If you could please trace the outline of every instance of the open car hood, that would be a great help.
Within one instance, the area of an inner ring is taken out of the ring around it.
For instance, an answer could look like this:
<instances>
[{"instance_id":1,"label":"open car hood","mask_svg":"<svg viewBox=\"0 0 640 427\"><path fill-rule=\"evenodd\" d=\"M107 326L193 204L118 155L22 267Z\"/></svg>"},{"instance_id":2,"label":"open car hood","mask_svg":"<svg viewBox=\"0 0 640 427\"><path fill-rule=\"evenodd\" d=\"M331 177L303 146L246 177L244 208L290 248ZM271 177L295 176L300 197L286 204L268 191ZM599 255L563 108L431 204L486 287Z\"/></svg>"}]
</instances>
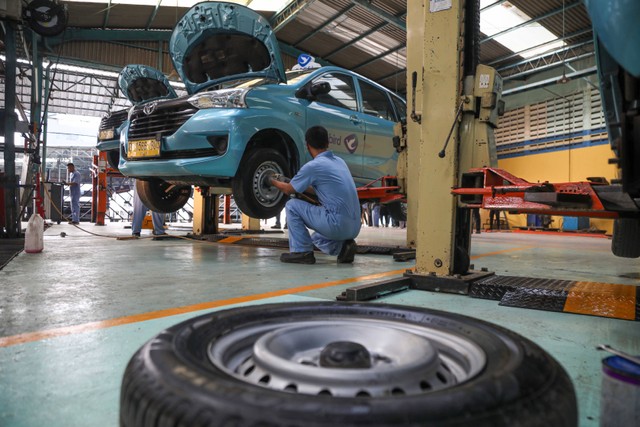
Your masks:
<instances>
[{"instance_id":1,"label":"open car hood","mask_svg":"<svg viewBox=\"0 0 640 427\"><path fill-rule=\"evenodd\" d=\"M129 100L134 105L153 100L176 98L177 95L164 74L155 68L144 65L134 64L125 66L121 71L118 78L118 83L122 92Z\"/></svg>"},{"instance_id":2,"label":"open car hood","mask_svg":"<svg viewBox=\"0 0 640 427\"><path fill-rule=\"evenodd\" d=\"M180 20L173 31L169 47L171 56L175 69L184 83L188 93L192 94L227 81L245 78L266 78L281 82L287 82L277 40L269 22L256 12L242 5L224 2L205 2L194 5Z\"/></svg>"}]
</instances>

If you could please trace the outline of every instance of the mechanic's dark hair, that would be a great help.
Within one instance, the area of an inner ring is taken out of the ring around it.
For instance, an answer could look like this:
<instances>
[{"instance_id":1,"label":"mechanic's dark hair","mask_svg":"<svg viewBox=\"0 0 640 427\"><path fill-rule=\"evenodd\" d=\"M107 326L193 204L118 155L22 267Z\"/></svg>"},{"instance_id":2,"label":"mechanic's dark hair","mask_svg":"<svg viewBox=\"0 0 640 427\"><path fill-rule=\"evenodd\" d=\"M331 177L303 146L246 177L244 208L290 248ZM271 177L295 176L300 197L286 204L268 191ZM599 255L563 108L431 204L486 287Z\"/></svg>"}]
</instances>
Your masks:
<instances>
[{"instance_id":1,"label":"mechanic's dark hair","mask_svg":"<svg viewBox=\"0 0 640 427\"><path fill-rule=\"evenodd\" d=\"M327 149L329 145L328 131L324 127L320 126L313 126L306 131L305 138L306 142L312 147L316 149Z\"/></svg>"}]
</instances>

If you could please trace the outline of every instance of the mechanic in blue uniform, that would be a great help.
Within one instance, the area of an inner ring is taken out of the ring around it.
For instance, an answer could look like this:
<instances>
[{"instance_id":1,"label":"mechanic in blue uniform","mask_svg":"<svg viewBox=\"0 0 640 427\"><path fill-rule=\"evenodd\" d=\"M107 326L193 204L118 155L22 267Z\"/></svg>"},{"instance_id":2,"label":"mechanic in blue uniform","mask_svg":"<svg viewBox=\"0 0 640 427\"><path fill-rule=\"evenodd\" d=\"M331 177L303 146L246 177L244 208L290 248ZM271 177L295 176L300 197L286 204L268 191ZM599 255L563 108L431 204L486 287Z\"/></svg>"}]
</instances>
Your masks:
<instances>
[{"instance_id":1,"label":"mechanic in blue uniform","mask_svg":"<svg viewBox=\"0 0 640 427\"><path fill-rule=\"evenodd\" d=\"M328 150L329 142L327 130L319 125L308 129L305 135L306 146L313 159L304 165L288 184L272 178L272 184L281 191L289 195L306 192L315 193L321 205L315 205L298 198L291 198L285 206L289 233L289 242L290 252L282 254L280 260L287 263L315 264L313 249L314 245L324 253L337 256L338 263L353 263L357 245L353 239L358 235L361 227L360 206L354 181L345 162ZM311 237L307 228L315 231Z\"/></svg>"},{"instance_id":2,"label":"mechanic in blue uniform","mask_svg":"<svg viewBox=\"0 0 640 427\"><path fill-rule=\"evenodd\" d=\"M81 174L75 170L75 167L73 163L67 163L67 170L69 174L69 180L65 184L69 186L70 196L71 217L71 221L69 221L69 224L79 224L80 214L80 205L79 205L81 189L80 187L81 181Z\"/></svg>"},{"instance_id":3,"label":"mechanic in blue uniform","mask_svg":"<svg viewBox=\"0 0 640 427\"><path fill-rule=\"evenodd\" d=\"M143 204L137 192L136 186L134 184L133 210L132 229L132 236L139 237L141 232L143 220L148 210L147 206ZM152 211L153 235L162 235L166 234L164 227L164 214Z\"/></svg>"}]
</instances>

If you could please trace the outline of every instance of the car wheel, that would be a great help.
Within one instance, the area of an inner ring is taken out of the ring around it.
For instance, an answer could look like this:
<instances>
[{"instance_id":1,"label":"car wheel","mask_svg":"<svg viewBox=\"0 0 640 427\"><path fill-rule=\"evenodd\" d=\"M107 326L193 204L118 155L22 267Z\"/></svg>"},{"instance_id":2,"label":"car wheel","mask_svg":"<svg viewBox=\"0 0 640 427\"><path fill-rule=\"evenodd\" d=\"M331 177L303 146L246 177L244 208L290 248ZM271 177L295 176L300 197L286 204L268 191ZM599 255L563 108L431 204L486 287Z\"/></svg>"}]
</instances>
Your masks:
<instances>
[{"instance_id":1,"label":"car wheel","mask_svg":"<svg viewBox=\"0 0 640 427\"><path fill-rule=\"evenodd\" d=\"M108 165L113 169L117 171L119 170L119 165L120 155L119 150L115 149L117 150L110 150L106 151Z\"/></svg>"},{"instance_id":2,"label":"car wheel","mask_svg":"<svg viewBox=\"0 0 640 427\"><path fill-rule=\"evenodd\" d=\"M387 207L389 214L394 221L406 221L407 217L407 206L406 202L396 201L398 202L392 202L387 204Z\"/></svg>"},{"instance_id":3,"label":"car wheel","mask_svg":"<svg viewBox=\"0 0 640 427\"><path fill-rule=\"evenodd\" d=\"M143 204L153 211L161 213L167 213L174 212L182 208L187 202L191 196L191 186L179 185L174 185L158 179L144 180L139 179L136 183L136 190Z\"/></svg>"},{"instance_id":4,"label":"car wheel","mask_svg":"<svg viewBox=\"0 0 640 427\"><path fill-rule=\"evenodd\" d=\"M379 304L324 302L309 302L243 307L203 315L171 327L149 341L133 355L124 373L120 399L120 426L127 427L155 425L308 427L383 426L577 426L577 403L572 383L559 363L533 342L506 329L470 317L427 309Z\"/></svg>"},{"instance_id":5,"label":"car wheel","mask_svg":"<svg viewBox=\"0 0 640 427\"><path fill-rule=\"evenodd\" d=\"M243 158L242 165L232 183L233 196L239 209L246 215L253 218L265 219L273 217L282 210L287 200L286 195L270 184L269 177L276 173L289 177L290 173L289 165L283 156L275 149L258 149L251 152Z\"/></svg>"},{"instance_id":6,"label":"car wheel","mask_svg":"<svg viewBox=\"0 0 640 427\"><path fill-rule=\"evenodd\" d=\"M640 219L632 218L623 218L614 220L614 225L611 248L614 255L619 257L630 258L636 258L640 257Z\"/></svg>"}]
</instances>

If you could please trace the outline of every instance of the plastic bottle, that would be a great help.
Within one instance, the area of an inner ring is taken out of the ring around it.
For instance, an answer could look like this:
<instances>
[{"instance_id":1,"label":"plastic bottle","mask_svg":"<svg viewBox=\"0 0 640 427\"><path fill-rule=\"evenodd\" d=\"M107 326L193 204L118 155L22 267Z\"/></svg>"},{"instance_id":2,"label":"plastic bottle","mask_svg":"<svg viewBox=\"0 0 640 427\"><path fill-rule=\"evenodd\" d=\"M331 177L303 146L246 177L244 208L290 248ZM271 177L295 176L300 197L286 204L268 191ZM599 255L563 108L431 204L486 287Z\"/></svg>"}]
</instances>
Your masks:
<instances>
[{"instance_id":1,"label":"plastic bottle","mask_svg":"<svg viewBox=\"0 0 640 427\"><path fill-rule=\"evenodd\" d=\"M25 249L24 249L26 253L38 253L42 251L44 246L43 240L44 224L44 220L38 213L34 213L30 218L27 224L25 236Z\"/></svg>"}]
</instances>

